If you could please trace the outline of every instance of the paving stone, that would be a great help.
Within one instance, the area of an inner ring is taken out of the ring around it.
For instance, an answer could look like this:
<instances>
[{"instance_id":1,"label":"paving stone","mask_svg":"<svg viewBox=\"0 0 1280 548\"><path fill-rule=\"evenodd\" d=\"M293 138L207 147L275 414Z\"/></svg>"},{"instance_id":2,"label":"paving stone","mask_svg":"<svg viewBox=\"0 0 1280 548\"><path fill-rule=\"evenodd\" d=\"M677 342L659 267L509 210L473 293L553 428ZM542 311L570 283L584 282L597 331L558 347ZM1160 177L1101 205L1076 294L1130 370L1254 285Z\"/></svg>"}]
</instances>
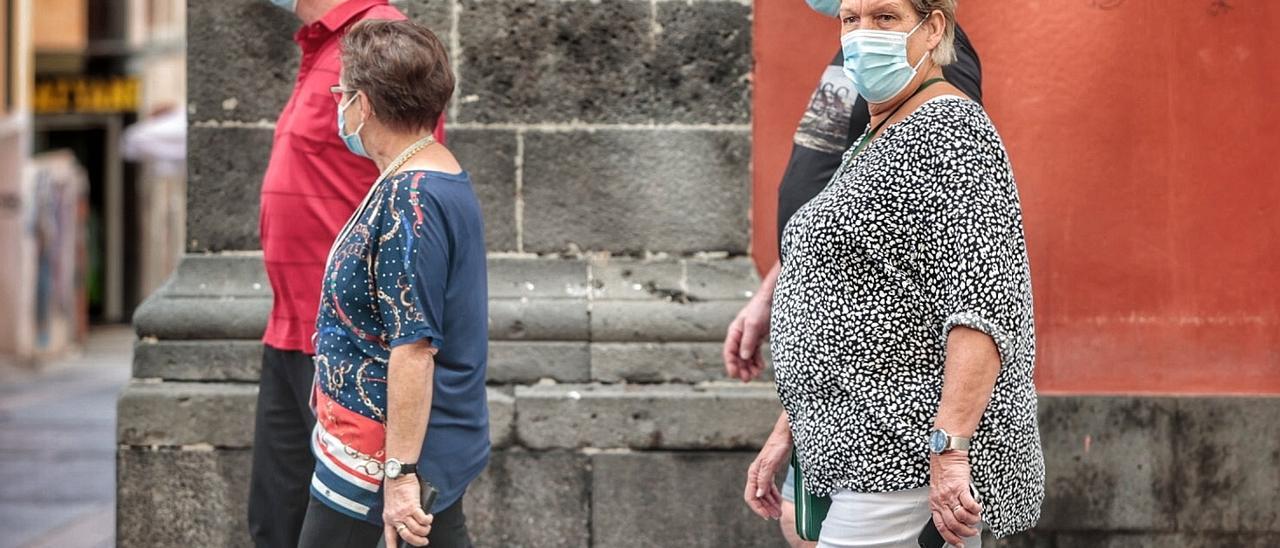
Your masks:
<instances>
[{"instance_id":1,"label":"paving stone","mask_svg":"<svg viewBox=\"0 0 1280 548\"><path fill-rule=\"evenodd\" d=\"M69 517L77 523L84 517L100 512L105 503L92 503L79 501L35 502L28 500L6 501L0 500L0 530L5 532L3 540L5 547L17 547L40 546L39 542L47 544L49 535L64 533ZM115 536L109 524L107 534L108 540L100 544L90 544L91 540L83 538L76 538L80 546L95 546L95 548L111 548L116 545L109 540ZM107 509L112 506L112 502L106 502Z\"/></svg>"},{"instance_id":2,"label":"paving stone","mask_svg":"<svg viewBox=\"0 0 1280 548\"><path fill-rule=\"evenodd\" d=\"M272 130L259 128L215 128L188 127L188 147L192 152L188 162L187 251L194 252L260 249L258 196L272 146Z\"/></svg>"},{"instance_id":3,"label":"paving stone","mask_svg":"<svg viewBox=\"0 0 1280 548\"><path fill-rule=\"evenodd\" d=\"M506 257L492 256L488 259L489 293L490 299L582 299L588 297L589 291L587 262L579 259Z\"/></svg>"},{"instance_id":4,"label":"paving stone","mask_svg":"<svg viewBox=\"0 0 1280 548\"><path fill-rule=\"evenodd\" d=\"M676 302L623 301L597 301L592 304L590 321L592 341L632 342L722 342L730 324L745 302L741 301L714 301L683 304Z\"/></svg>"},{"instance_id":5,"label":"paving stone","mask_svg":"<svg viewBox=\"0 0 1280 548\"><path fill-rule=\"evenodd\" d=\"M1047 469L1046 496L1039 528L1056 531L1122 530L1172 530L1176 511L1173 442L1176 437L1173 427L1174 402L1167 398L1090 396L1041 397L1039 419Z\"/></svg>"},{"instance_id":6,"label":"paving stone","mask_svg":"<svg viewBox=\"0 0 1280 548\"><path fill-rule=\"evenodd\" d=\"M491 383L512 384L531 384L545 378L561 382L585 382L590 381L591 357L587 342L525 341L491 341L489 346L487 382Z\"/></svg>"},{"instance_id":7,"label":"paving stone","mask_svg":"<svg viewBox=\"0 0 1280 548\"><path fill-rule=\"evenodd\" d=\"M117 546L128 547L212 546L227 547L251 546L246 515L251 456L249 450L186 451L121 448L117 460Z\"/></svg>"},{"instance_id":8,"label":"paving stone","mask_svg":"<svg viewBox=\"0 0 1280 548\"><path fill-rule=\"evenodd\" d=\"M587 340L589 336L588 307L586 299L489 299L489 340Z\"/></svg>"},{"instance_id":9,"label":"paving stone","mask_svg":"<svg viewBox=\"0 0 1280 548\"><path fill-rule=\"evenodd\" d=\"M144 383L134 382L127 386L121 395L118 407L118 441L121 445L138 446L182 446L206 444L222 448L246 448L252 445L257 394L257 384L164 382L160 383Z\"/></svg>"},{"instance_id":10,"label":"paving stone","mask_svg":"<svg viewBox=\"0 0 1280 548\"><path fill-rule=\"evenodd\" d=\"M592 499L587 457L573 452L561 451L546 452L496 451L492 455L488 468L468 489L464 507L471 536L478 548L576 548L590 546L590 503Z\"/></svg>"},{"instance_id":11,"label":"paving stone","mask_svg":"<svg viewBox=\"0 0 1280 548\"><path fill-rule=\"evenodd\" d=\"M601 453L592 456L591 478L593 507L591 525L593 546L602 548L643 546L666 547L776 547L782 544L777 522L756 517L742 500L742 490L747 468L756 454L751 452L706 453L702 452L657 453L644 452L624 454Z\"/></svg>"},{"instance_id":12,"label":"paving stone","mask_svg":"<svg viewBox=\"0 0 1280 548\"><path fill-rule=\"evenodd\" d=\"M679 449L756 449L766 438L781 411L774 388L770 385L748 386L734 385L695 387L682 385L566 385L517 386L515 393L517 402L516 435L521 444L532 449L583 448Z\"/></svg>"},{"instance_id":13,"label":"paving stone","mask_svg":"<svg viewBox=\"0 0 1280 548\"><path fill-rule=\"evenodd\" d=\"M516 139L514 131L505 131L482 129L449 129L446 122L448 147L455 153L460 164L470 173L474 189L482 207L485 229L486 249L493 251L517 251L517 227L515 215L516 183Z\"/></svg>"},{"instance_id":14,"label":"paving stone","mask_svg":"<svg viewBox=\"0 0 1280 548\"><path fill-rule=\"evenodd\" d=\"M103 457L113 458L116 447L116 434L114 430L114 414L109 411L115 405L108 405L106 410L94 409L90 412L108 414L110 421L84 423L70 422L35 426L7 417L0 424L0 459L13 467L20 467L17 463L24 459L36 459L37 464L52 461L60 462ZM68 395L64 402L83 413L87 411L78 397ZM0 495L0 500L7 498L11 491L2 491ZM56 481L62 476L56 476L49 479ZM110 500L109 489L106 500Z\"/></svg>"},{"instance_id":15,"label":"paving stone","mask_svg":"<svg viewBox=\"0 0 1280 548\"><path fill-rule=\"evenodd\" d=\"M1280 397L1208 397L1204 398L1178 398L1174 439L1177 467L1173 481L1178 493L1177 524L1181 531L1228 531L1280 533Z\"/></svg>"},{"instance_id":16,"label":"paving stone","mask_svg":"<svg viewBox=\"0 0 1280 548\"><path fill-rule=\"evenodd\" d=\"M669 120L726 123L746 123L751 120L750 77L752 69L752 6L741 2L722 1L718 2L657 2L655 6L658 29L655 51L650 66L653 105L669 116Z\"/></svg>"},{"instance_id":17,"label":"paving stone","mask_svg":"<svg viewBox=\"0 0 1280 548\"><path fill-rule=\"evenodd\" d=\"M300 23L295 15L260 0L223 0L212 2L189 0L187 4L187 68L189 119L193 122L205 120L266 121L274 122L288 99L296 76L300 53L292 38ZM242 141L235 147L241 155L250 150ZM216 156L212 158L225 163L233 158ZM207 154L199 152L192 155L192 161Z\"/></svg>"},{"instance_id":18,"label":"paving stone","mask_svg":"<svg viewBox=\"0 0 1280 548\"><path fill-rule=\"evenodd\" d=\"M749 181L750 135L748 131L655 129L546 132L529 132L524 135L524 250L539 253L556 253L571 250L605 250L628 255L652 250L677 253L718 250L740 255L748 250L750 191Z\"/></svg>"},{"instance_id":19,"label":"paving stone","mask_svg":"<svg viewBox=\"0 0 1280 548\"><path fill-rule=\"evenodd\" d=\"M0 501L13 501L17 500L49 502L78 503L97 501L110 501L115 486L109 465L104 467L103 460L110 459L110 455L82 454L54 459L53 455L47 453L39 456L6 454L4 460L5 466L0 469Z\"/></svg>"},{"instance_id":20,"label":"paving stone","mask_svg":"<svg viewBox=\"0 0 1280 548\"><path fill-rule=\"evenodd\" d=\"M259 341L253 340L167 341L144 339L138 341L134 348L133 377L138 378L155 378L180 381L212 381L257 382L261 369L263 346Z\"/></svg>"},{"instance_id":21,"label":"paving stone","mask_svg":"<svg viewBox=\"0 0 1280 548\"><path fill-rule=\"evenodd\" d=\"M722 342L668 343L610 343L598 342L591 344L590 351L591 380L601 382L664 383L671 382L693 384L712 381L726 380L722 356ZM771 364L767 364L761 380L772 383L773 378ZM766 356L770 355L766 346L764 350Z\"/></svg>"}]
</instances>

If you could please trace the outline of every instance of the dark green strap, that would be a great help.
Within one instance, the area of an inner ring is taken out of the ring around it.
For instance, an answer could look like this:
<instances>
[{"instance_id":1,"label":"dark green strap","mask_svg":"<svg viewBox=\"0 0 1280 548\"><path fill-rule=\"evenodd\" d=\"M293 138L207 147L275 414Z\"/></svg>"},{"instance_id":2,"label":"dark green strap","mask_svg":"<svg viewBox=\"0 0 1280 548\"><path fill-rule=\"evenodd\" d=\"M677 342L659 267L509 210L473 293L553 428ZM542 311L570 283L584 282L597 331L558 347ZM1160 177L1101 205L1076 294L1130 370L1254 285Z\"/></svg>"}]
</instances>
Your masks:
<instances>
[{"instance_id":1,"label":"dark green strap","mask_svg":"<svg viewBox=\"0 0 1280 548\"><path fill-rule=\"evenodd\" d=\"M932 78L924 82L901 104L870 131L864 135L850 156L849 161L857 157L870 142L876 133L878 133L883 126L908 102L915 96L935 83L944 82L945 78ZM842 165L839 173L845 166Z\"/></svg>"}]
</instances>

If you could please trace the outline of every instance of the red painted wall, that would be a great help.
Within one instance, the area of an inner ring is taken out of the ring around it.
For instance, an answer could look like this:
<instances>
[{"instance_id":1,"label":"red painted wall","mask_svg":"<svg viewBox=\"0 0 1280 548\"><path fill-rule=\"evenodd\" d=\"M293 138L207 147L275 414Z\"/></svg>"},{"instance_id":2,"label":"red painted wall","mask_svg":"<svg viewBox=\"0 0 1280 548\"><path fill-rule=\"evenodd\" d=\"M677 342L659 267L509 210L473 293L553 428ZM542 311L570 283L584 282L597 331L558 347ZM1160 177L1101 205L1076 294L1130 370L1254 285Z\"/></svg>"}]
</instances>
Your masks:
<instances>
[{"instance_id":1,"label":"red painted wall","mask_svg":"<svg viewBox=\"0 0 1280 548\"><path fill-rule=\"evenodd\" d=\"M1042 392L1280 394L1280 2L1265 0L965 0L958 15L983 59L986 105L1009 150L1021 193L1035 289L1039 343L1038 384ZM838 23L811 12L802 0L756 0L755 24L753 252L763 267L776 259L775 217L777 185L789 154L791 134L823 67L838 46Z\"/></svg>"}]
</instances>

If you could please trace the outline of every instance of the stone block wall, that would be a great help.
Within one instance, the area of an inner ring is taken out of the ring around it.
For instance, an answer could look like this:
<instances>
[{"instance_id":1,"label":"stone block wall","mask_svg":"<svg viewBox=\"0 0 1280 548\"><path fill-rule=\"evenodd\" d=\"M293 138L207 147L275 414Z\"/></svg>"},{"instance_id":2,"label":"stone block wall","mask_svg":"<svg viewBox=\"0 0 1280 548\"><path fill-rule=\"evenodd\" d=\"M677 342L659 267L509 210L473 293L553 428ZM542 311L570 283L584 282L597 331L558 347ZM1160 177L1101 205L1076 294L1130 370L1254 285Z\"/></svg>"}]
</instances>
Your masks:
<instances>
[{"instance_id":1,"label":"stone block wall","mask_svg":"<svg viewBox=\"0 0 1280 548\"><path fill-rule=\"evenodd\" d=\"M747 253L749 234L751 4L744 0L653 1L405 0L396 5L434 30L448 46L459 81L448 115L448 143L471 174L486 217L491 299L490 405L495 452L491 466L469 492L466 504L480 546L662 546L774 545L773 527L738 504L740 477L779 411L771 385L723 383L718 346L726 326L759 282ZM261 344L271 293L259 258L256 205L278 111L286 101L297 65L293 17L261 0L189 1L189 252L171 280L136 314L135 380L119 400L119 544L130 546L247 544L244 507ZM206 508L216 511L195 522L175 517Z\"/></svg>"},{"instance_id":2,"label":"stone block wall","mask_svg":"<svg viewBox=\"0 0 1280 548\"><path fill-rule=\"evenodd\" d=\"M397 5L435 30L449 47L460 84L448 113L449 144L472 175L486 216L491 294L489 395L495 453L489 468L469 490L465 505L479 547L744 547L781 545L775 524L753 517L740 499L745 469L780 411L769 377L747 385L724 381L718 350L725 328L758 283L748 251L751 34L752 3L746 0L404 0ZM188 254L170 280L137 311L134 379L119 402L118 546L247 546L245 508L262 334L271 296L258 250L256 205L276 115L288 96L299 58L291 39L297 20L263 0L188 1L189 153ZM1040 414L1049 469L1048 501L1038 530L991 546L1280 546L1280 406L1277 399L1097 397L1043 397Z\"/></svg>"},{"instance_id":3,"label":"stone block wall","mask_svg":"<svg viewBox=\"0 0 1280 548\"><path fill-rule=\"evenodd\" d=\"M749 243L751 4L748 0L403 0L395 3L408 15L432 28L448 46L459 84L447 114L448 142L472 175L485 210L488 247L494 251L547 254L605 251L617 254L722 252L743 255ZM258 249L256 192L269 154L274 122L291 89L299 57L291 38L297 23L293 16L260 0L188 3L190 159L189 252Z\"/></svg>"},{"instance_id":4,"label":"stone block wall","mask_svg":"<svg viewBox=\"0 0 1280 548\"><path fill-rule=\"evenodd\" d=\"M489 393L494 461L465 499L478 546L726 546L776 546L775 526L752 516L740 500L741 478L780 410L771 384L723 382L718 342L729 320L756 283L749 258L641 259L595 255L580 258L494 257L490 260L491 338ZM261 346L258 342L271 296L259 256L246 253L188 254L173 278L137 314L134 379L119 402L119 543L126 546L213 545L240 546L247 542L244 512ZM170 519L190 511L204 514L199 521Z\"/></svg>"}]
</instances>

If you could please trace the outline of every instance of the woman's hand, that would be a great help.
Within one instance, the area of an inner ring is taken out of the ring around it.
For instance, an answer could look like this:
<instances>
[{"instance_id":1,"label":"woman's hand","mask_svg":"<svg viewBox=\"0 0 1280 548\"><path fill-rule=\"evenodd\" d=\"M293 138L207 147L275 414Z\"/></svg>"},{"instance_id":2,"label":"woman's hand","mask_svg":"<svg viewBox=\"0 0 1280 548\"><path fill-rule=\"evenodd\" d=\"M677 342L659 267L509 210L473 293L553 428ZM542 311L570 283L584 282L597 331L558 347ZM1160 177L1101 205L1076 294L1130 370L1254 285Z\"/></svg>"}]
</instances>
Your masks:
<instances>
[{"instance_id":1,"label":"woman's hand","mask_svg":"<svg viewBox=\"0 0 1280 548\"><path fill-rule=\"evenodd\" d=\"M785 468L792 446L789 431L780 433L776 428L748 469L744 498L749 507L758 515L766 519L777 519L781 517L782 498L774 479L779 468Z\"/></svg>"},{"instance_id":2,"label":"woman's hand","mask_svg":"<svg viewBox=\"0 0 1280 548\"><path fill-rule=\"evenodd\" d=\"M399 538L415 546L424 546L428 544L427 537L430 533L433 516L426 514L421 507L420 488L415 475L410 474L387 480L384 484L384 501L383 516L385 541L387 548L399 546Z\"/></svg>"},{"instance_id":3,"label":"woman's hand","mask_svg":"<svg viewBox=\"0 0 1280 548\"><path fill-rule=\"evenodd\" d=\"M964 546L963 538L976 536L980 533L976 527L980 521L982 507L970 492L971 478L971 470L968 453L963 451L949 451L942 454L933 454L930 458L930 507L934 523L942 537L949 544L955 546Z\"/></svg>"}]
</instances>

